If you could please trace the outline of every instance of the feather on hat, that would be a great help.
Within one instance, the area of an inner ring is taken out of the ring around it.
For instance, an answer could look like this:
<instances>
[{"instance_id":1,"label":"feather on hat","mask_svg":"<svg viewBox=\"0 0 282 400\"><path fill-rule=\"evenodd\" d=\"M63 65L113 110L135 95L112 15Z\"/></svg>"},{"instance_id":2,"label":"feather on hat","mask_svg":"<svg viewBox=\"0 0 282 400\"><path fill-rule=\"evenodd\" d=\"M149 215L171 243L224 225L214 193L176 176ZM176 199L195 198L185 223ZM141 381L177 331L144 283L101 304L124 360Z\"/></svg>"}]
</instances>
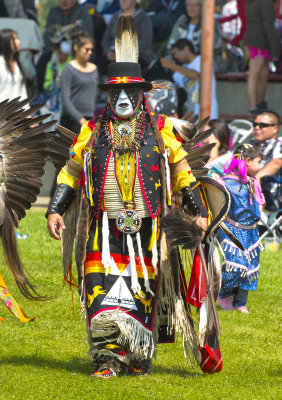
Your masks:
<instances>
[{"instance_id":1,"label":"feather on hat","mask_svg":"<svg viewBox=\"0 0 282 400\"><path fill-rule=\"evenodd\" d=\"M138 37L136 25L133 18L131 16L122 14L119 19L117 25L115 39L116 62L109 64L108 69L108 76L107 83L98 86L103 90L107 90L114 87L123 88L136 87L148 91L152 89L152 84L143 78L141 72L141 67L138 63Z\"/></svg>"}]
</instances>

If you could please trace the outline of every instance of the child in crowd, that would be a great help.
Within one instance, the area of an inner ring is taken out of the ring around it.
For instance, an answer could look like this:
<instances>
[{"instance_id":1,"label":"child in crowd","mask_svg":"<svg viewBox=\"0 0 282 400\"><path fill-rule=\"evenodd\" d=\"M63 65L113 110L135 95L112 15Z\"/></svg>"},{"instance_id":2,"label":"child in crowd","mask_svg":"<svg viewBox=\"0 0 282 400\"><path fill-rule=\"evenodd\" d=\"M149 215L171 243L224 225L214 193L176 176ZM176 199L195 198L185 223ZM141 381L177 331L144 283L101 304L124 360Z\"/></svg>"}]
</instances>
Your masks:
<instances>
[{"instance_id":1,"label":"child in crowd","mask_svg":"<svg viewBox=\"0 0 282 400\"><path fill-rule=\"evenodd\" d=\"M60 90L59 79L62 71L66 64L72 60L71 51L71 45L69 36L69 32L73 27L73 23L62 28L57 25L52 25L49 30L49 36L52 43L52 53L51 58L47 65L45 73L45 78L43 86L45 91L48 93L48 99L46 103L48 110L52 112L57 120L60 118Z\"/></svg>"},{"instance_id":2,"label":"child in crowd","mask_svg":"<svg viewBox=\"0 0 282 400\"><path fill-rule=\"evenodd\" d=\"M259 170L262 156L258 148L248 144L243 144L238 147L235 152L230 161L226 162L222 179L231 196L231 203L228 215L225 223L234 236L241 242L245 249L244 253L231 242L223 231L220 231L220 241L225 255L225 259L222 266L222 284L218 299L220 306L226 310L238 310L245 314L249 314L246 304L249 290L256 290L259 271L259 256L261 247L257 227L257 223L260 218L260 208L265 202L259 183L255 176Z\"/></svg>"}]
</instances>

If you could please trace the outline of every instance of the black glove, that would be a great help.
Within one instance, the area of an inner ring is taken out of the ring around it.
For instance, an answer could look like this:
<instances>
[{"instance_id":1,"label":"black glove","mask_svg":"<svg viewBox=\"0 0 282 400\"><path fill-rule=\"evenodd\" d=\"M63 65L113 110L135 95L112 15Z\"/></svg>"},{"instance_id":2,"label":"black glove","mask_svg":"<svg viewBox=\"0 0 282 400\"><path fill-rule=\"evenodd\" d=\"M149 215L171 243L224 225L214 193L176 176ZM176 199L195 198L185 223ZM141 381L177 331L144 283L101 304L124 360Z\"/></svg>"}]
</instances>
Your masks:
<instances>
[{"instance_id":1,"label":"black glove","mask_svg":"<svg viewBox=\"0 0 282 400\"><path fill-rule=\"evenodd\" d=\"M46 219L49 214L59 214L61 217L67 211L73 200L75 196L75 190L69 186L65 184L59 184L56 188L55 192L52 198L49 206L47 211L45 215Z\"/></svg>"},{"instance_id":2,"label":"black glove","mask_svg":"<svg viewBox=\"0 0 282 400\"><path fill-rule=\"evenodd\" d=\"M208 216L208 212L201 195L200 187L197 184L197 186L193 188L197 183L195 182L196 183L192 183L190 187L186 187L181 190L183 194L183 200L182 205L184 209L186 209L194 215L195 215L199 214L201 217L205 217L204 218Z\"/></svg>"}]
</instances>

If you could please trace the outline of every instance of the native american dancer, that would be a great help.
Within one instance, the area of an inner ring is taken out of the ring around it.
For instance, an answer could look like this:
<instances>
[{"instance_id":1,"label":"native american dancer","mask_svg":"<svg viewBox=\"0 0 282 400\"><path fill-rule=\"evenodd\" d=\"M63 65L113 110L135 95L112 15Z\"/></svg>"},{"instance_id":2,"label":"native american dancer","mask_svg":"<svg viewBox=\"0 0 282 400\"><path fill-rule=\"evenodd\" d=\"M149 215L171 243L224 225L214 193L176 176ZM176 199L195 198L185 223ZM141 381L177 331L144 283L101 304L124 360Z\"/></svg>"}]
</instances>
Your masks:
<instances>
[{"instance_id":1,"label":"native american dancer","mask_svg":"<svg viewBox=\"0 0 282 400\"><path fill-rule=\"evenodd\" d=\"M201 154L208 154L210 147L187 152L183 147L190 149L210 134L210 130L200 133L207 120L194 125L195 117L187 121L172 120L164 116L151 115L143 92L152 90L152 84L142 78L138 57L137 33L132 18L122 15L117 26L116 41L116 62L109 65L107 83L100 87L108 92L108 105L100 117L85 124L70 149L70 158L58 175L56 190L47 212L49 234L56 239L60 238L59 230L61 226L64 270L66 277L70 268L73 242L76 237L76 262L78 269L80 292L85 309L88 338L94 369L93 377L111 377L121 374L148 374L159 337L159 328L165 326L165 335L171 336L175 327L182 334L186 354L200 365L201 358L197 339L180 283L180 270L178 245L190 249L200 244L207 226L209 196L204 194L188 163L189 157L198 174L202 172ZM218 348L214 299L209 281L214 280L205 268L207 287L206 295L198 303L203 306L200 344L204 348L208 341L214 348ZM213 224L208 227L205 237L210 237L215 226L221 222L229 207L229 197L225 189L219 184L222 197L215 199ZM178 209L170 210L172 202L171 192L182 194L185 211ZM207 244L204 252L200 245L198 252L202 262L209 253ZM203 185L214 187L208 177ZM219 360L213 371L219 370L221 365Z\"/></svg>"},{"instance_id":2,"label":"native american dancer","mask_svg":"<svg viewBox=\"0 0 282 400\"><path fill-rule=\"evenodd\" d=\"M238 238L245 248L244 253L235 245L223 231L220 232L220 240L225 256L222 267L222 286L219 295L218 301L222 308L228 310L236 309L244 313L248 314L249 312L246 306L247 302L247 298L249 290L256 290L259 273L259 264L260 252L263 248L259 238L257 224L260 218L260 206L265 205L265 200L259 183L255 177L259 169L259 164L262 158L259 149L249 144L245 144L238 147L230 160L226 163L224 172L225 174L222 179L231 196L231 204L226 221L226 224L231 232Z\"/></svg>"}]
</instances>

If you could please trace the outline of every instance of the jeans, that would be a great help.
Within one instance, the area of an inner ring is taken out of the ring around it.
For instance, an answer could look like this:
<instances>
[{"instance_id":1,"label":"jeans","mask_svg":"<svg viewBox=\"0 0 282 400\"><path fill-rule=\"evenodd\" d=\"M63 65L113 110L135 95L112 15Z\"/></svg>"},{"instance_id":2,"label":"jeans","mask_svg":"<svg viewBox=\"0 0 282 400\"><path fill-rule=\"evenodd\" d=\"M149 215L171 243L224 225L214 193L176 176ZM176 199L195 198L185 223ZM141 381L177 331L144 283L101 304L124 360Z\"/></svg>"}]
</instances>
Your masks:
<instances>
[{"instance_id":1,"label":"jeans","mask_svg":"<svg viewBox=\"0 0 282 400\"><path fill-rule=\"evenodd\" d=\"M233 306L236 307L241 306L245 306L247 302L248 292L247 290L244 290L238 287L237 288L229 287L224 288L222 287L219 295L221 298L225 298L230 296L233 297Z\"/></svg>"}]
</instances>

